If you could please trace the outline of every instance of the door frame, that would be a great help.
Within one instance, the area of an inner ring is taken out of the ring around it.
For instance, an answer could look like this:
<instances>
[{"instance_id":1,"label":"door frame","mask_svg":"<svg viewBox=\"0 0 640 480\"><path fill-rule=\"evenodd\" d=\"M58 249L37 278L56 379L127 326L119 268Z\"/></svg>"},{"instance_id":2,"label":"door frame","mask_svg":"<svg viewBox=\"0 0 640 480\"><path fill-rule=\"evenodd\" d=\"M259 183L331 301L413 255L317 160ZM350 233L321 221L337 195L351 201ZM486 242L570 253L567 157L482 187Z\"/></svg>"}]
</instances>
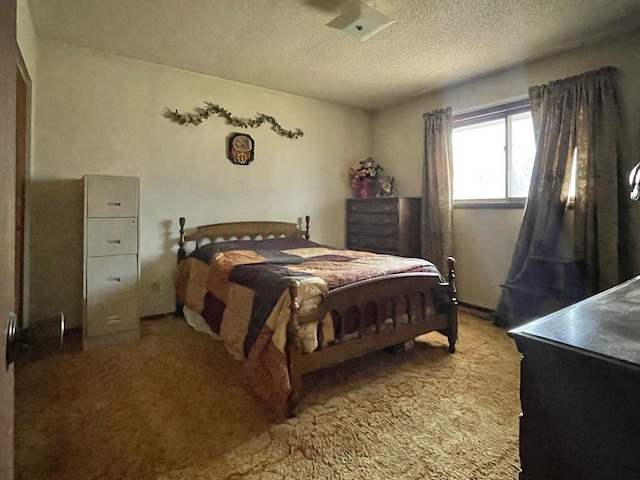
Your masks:
<instances>
[{"instance_id":1,"label":"door frame","mask_svg":"<svg viewBox=\"0 0 640 480\"><path fill-rule=\"evenodd\" d=\"M32 81L22 54L18 48L17 55L16 98L16 224L15 280L16 298L15 314L17 314L20 327L25 328L29 326L29 269L30 261L29 245L30 241L29 196L29 187L31 162Z\"/></svg>"}]
</instances>

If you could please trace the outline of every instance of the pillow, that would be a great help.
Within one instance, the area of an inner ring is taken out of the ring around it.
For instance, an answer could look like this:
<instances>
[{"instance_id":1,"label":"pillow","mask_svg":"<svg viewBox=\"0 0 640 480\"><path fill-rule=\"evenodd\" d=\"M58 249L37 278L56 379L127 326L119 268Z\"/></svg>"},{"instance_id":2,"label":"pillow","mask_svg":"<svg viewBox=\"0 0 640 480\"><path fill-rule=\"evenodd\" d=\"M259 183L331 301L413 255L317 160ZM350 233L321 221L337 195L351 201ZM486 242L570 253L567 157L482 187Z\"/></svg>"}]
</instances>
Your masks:
<instances>
[{"instance_id":1,"label":"pillow","mask_svg":"<svg viewBox=\"0 0 640 480\"><path fill-rule=\"evenodd\" d=\"M232 250L251 250L257 252L267 250L279 251L299 248L318 247L324 246L303 238L295 237L282 237L280 238L272 238L261 240L237 240L218 242L213 242L202 246L193 251L189 256L197 259L209 264L213 256L219 252L224 252Z\"/></svg>"}]
</instances>

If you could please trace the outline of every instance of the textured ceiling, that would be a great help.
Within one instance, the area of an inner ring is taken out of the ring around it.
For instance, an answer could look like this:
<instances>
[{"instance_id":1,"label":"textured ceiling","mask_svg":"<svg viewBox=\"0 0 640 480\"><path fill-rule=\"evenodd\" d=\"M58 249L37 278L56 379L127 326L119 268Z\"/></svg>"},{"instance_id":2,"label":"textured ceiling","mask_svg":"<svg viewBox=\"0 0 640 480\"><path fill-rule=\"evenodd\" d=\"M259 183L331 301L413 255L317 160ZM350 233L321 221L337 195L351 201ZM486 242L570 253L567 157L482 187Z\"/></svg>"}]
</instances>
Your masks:
<instances>
[{"instance_id":1,"label":"textured ceiling","mask_svg":"<svg viewBox=\"0 0 640 480\"><path fill-rule=\"evenodd\" d=\"M572 47L617 31L640 29L640 0L379 0L366 2L397 22L363 43L325 25L341 12L346 0L28 0L37 35L71 44L313 98L374 110L439 87Z\"/></svg>"}]
</instances>

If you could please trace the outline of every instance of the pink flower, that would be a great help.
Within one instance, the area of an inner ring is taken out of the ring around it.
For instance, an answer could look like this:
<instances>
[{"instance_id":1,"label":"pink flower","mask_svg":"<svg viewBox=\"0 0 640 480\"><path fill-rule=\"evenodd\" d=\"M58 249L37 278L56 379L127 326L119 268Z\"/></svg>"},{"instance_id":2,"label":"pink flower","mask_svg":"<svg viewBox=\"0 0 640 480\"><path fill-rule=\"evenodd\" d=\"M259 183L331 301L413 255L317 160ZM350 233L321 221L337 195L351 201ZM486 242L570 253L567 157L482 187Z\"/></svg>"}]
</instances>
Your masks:
<instances>
[{"instance_id":1,"label":"pink flower","mask_svg":"<svg viewBox=\"0 0 640 480\"><path fill-rule=\"evenodd\" d=\"M383 168L378 164L375 161L372 157L368 157L366 160L360 161L358 166L349 168L349 173L352 178L352 180L357 181L369 180L373 183L377 179L379 172L383 171Z\"/></svg>"}]
</instances>

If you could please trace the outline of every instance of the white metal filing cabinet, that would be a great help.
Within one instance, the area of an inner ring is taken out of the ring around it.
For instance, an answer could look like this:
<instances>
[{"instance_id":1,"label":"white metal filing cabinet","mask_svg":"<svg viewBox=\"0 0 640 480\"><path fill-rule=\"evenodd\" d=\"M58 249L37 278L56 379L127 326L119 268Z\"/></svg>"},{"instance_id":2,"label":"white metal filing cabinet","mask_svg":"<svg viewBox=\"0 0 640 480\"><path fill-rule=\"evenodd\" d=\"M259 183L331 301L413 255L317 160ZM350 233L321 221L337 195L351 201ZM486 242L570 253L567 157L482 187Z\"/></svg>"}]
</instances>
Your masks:
<instances>
[{"instance_id":1,"label":"white metal filing cabinet","mask_svg":"<svg viewBox=\"0 0 640 480\"><path fill-rule=\"evenodd\" d=\"M84 175L84 287L83 349L123 343L140 338L140 325L138 307L139 261L139 228L138 217L139 181L136 177Z\"/></svg>"}]
</instances>

